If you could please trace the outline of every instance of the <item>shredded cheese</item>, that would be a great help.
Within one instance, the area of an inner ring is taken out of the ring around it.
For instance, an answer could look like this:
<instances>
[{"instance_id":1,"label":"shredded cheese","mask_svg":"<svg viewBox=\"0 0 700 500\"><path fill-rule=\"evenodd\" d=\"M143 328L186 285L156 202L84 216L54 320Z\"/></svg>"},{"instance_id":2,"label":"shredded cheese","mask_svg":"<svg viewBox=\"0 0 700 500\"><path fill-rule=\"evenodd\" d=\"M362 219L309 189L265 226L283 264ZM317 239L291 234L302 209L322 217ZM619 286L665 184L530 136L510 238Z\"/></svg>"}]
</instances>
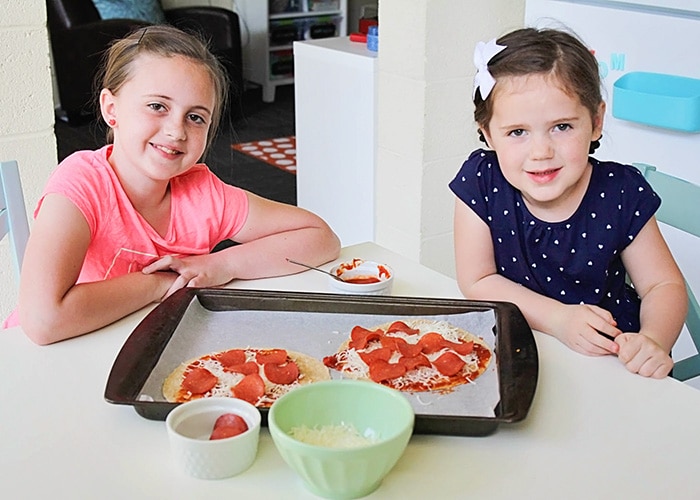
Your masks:
<instances>
[{"instance_id":1,"label":"shredded cheese","mask_svg":"<svg viewBox=\"0 0 700 500\"><path fill-rule=\"evenodd\" d=\"M293 427L288 435L299 441L312 445L333 448L353 448L371 445L379 440L369 430L363 437L352 424L341 423L340 425L325 425L320 427L316 426L312 428L305 426Z\"/></svg>"}]
</instances>

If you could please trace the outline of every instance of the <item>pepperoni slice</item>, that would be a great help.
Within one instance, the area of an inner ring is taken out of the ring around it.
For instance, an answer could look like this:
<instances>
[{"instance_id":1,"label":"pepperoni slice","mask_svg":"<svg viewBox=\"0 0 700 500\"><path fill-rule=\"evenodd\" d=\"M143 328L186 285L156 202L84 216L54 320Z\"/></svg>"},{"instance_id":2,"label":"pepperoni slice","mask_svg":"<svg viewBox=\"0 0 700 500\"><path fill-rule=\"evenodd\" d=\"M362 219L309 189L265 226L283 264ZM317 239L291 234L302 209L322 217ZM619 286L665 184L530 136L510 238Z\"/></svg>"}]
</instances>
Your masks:
<instances>
[{"instance_id":1,"label":"pepperoni slice","mask_svg":"<svg viewBox=\"0 0 700 500\"><path fill-rule=\"evenodd\" d=\"M363 361L369 366L375 361L380 360L388 362L391 357L392 357L393 353L392 349L387 347L383 347L366 352L358 352L358 354Z\"/></svg>"},{"instance_id":2,"label":"pepperoni slice","mask_svg":"<svg viewBox=\"0 0 700 500\"><path fill-rule=\"evenodd\" d=\"M400 332L412 335L419 334L421 330L410 328L404 321L396 321L391 324L387 330L387 333Z\"/></svg>"},{"instance_id":3,"label":"pepperoni slice","mask_svg":"<svg viewBox=\"0 0 700 500\"><path fill-rule=\"evenodd\" d=\"M456 352L461 355L467 355L472 353L474 345L474 341L461 341L458 343L449 342L451 348Z\"/></svg>"},{"instance_id":4,"label":"pepperoni slice","mask_svg":"<svg viewBox=\"0 0 700 500\"><path fill-rule=\"evenodd\" d=\"M369 334L373 332L359 325L352 328L350 336L352 341L359 341L365 337Z\"/></svg>"},{"instance_id":5,"label":"pepperoni slice","mask_svg":"<svg viewBox=\"0 0 700 500\"><path fill-rule=\"evenodd\" d=\"M290 362L280 364L266 363L263 367L265 375L270 382L278 384L290 384L297 380L299 376L299 370L297 364L293 361L288 361Z\"/></svg>"},{"instance_id":6,"label":"pepperoni slice","mask_svg":"<svg viewBox=\"0 0 700 500\"><path fill-rule=\"evenodd\" d=\"M282 349L270 349L266 350L260 351L256 353L256 360L259 364L263 365L269 363L278 364L282 364L286 362L288 355L286 350Z\"/></svg>"},{"instance_id":7,"label":"pepperoni slice","mask_svg":"<svg viewBox=\"0 0 700 500\"><path fill-rule=\"evenodd\" d=\"M208 370L202 367L195 367L186 374L182 382L182 388L192 394L204 394L216 386L218 382L218 378Z\"/></svg>"},{"instance_id":8,"label":"pepperoni slice","mask_svg":"<svg viewBox=\"0 0 700 500\"><path fill-rule=\"evenodd\" d=\"M402 339L396 339L401 341L397 343L398 348L398 352L402 355L408 357L414 357L419 355L422 351L422 346L418 344L413 344L409 343Z\"/></svg>"},{"instance_id":9,"label":"pepperoni slice","mask_svg":"<svg viewBox=\"0 0 700 500\"><path fill-rule=\"evenodd\" d=\"M406 369L402 364L396 363L390 363L381 359L373 362L369 367L369 374L371 379L376 382L380 382L400 377L406 373Z\"/></svg>"},{"instance_id":10,"label":"pepperoni slice","mask_svg":"<svg viewBox=\"0 0 700 500\"><path fill-rule=\"evenodd\" d=\"M440 373L446 376L451 376L456 374L463 368L466 363L458 356L451 352L446 352L433 361L433 364Z\"/></svg>"},{"instance_id":11,"label":"pepperoni slice","mask_svg":"<svg viewBox=\"0 0 700 500\"><path fill-rule=\"evenodd\" d=\"M381 341L382 346L387 347L405 356L412 357L416 356L422 352L421 346L415 344L411 344L404 339L399 337L386 336L381 338L380 343Z\"/></svg>"},{"instance_id":12,"label":"pepperoni slice","mask_svg":"<svg viewBox=\"0 0 700 500\"><path fill-rule=\"evenodd\" d=\"M246 375L255 373L259 373L259 368L257 363L253 361L248 361L243 363L235 365L225 366L224 369L226 371L236 373L240 373Z\"/></svg>"},{"instance_id":13,"label":"pepperoni slice","mask_svg":"<svg viewBox=\"0 0 700 500\"><path fill-rule=\"evenodd\" d=\"M435 332L431 332L426 334L418 341L418 345L420 345L423 353L430 354L438 351L445 347L445 340L443 336Z\"/></svg>"},{"instance_id":14,"label":"pepperoni slice","mask_svg":"<svg viewBox=\"0 0 700 500\"><path fill-rule=\"evenodd\" d=\"M250 402L252 404L256 404L259 399L265 394L265 385L261 376L258 373L254 374L246 375L236 386L231 389L232 395L237 398Z\"/></svg>"},{"instance_id":15,"label":"pepperoni slice","mask_svg":"<svg viewBox=\"0 0 700 500\"><path fill-rule=\"evenodd\" d=\"M429 360L426 356L422 354L417 354L419 355L411 357L403 356L401 357L398 362L403 365L406 369L408 371L415 369L421 366L424 366L429 368L432 366Z\"/></svg>"},{"instance_id":16,"label":"pepperoni slice","mask_svg":"<svg viewBox=\"0 0 700 500\"><path fill-rule=\"evenodd\" d=\"M384 333L381 329L371 331L360 326L355 326L351 332L351 340L349 343L349 347L357 349L364 349L371 341L380 340Z\"/></svg>"},{"instance_id":17,"label":"pepperoni slice","mask_svg":"<svg viewBox=\"0 0 700 500\"><path fill-rule=\"evenodd\" d=\"M213 440L226 438L238 435L248 430L248 426L245 420L239 415L231 413L227 413L218 417L215 423L209 439Z\"/></svg>"},{"instance_id":18,"label":"pepperoni slice","mask_svg":"<svg viewBox=\"0 0 700 500\"><path fill-rule=\"evenodd\" d=\"M216 358L221 364L225 368L236 365L240 365L246 362L246 354L244 350L240 349L232 349L227 351L223 352L216 356Z\"/></svg>"}]
</instances>

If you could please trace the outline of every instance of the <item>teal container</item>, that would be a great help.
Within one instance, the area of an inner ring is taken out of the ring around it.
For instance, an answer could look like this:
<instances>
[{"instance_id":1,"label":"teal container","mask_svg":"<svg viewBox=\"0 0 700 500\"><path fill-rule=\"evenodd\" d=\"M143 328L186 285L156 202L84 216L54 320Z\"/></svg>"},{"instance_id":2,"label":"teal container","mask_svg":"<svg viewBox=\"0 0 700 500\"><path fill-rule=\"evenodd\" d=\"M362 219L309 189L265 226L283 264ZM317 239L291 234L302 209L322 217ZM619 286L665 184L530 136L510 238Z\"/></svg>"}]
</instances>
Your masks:
<instances>
[{"instance_id":1,"label":"teal container","mask_svg":"<svg viewBox=\"0 0 700 500\"><path fill-rule=\"evenodd\" d=\"M363 497L376 490L404 452L412 434L414 423L414 412L406 397L400 392L373 382L352 380L332 380L300 386L279 398L271 407L268 416L268 425L271 436L278 450L285 461L302 479L306 487L317 496L333 499L351 499ZM318 428L350 424L362 435L376 436L376 440L366 446L343 448L321 446L304 443L293 438L290 433L294 427Z\"/></svg>"},{"instance_id":2,"label":"teal container","mask_svg":"<svg viewBox=\"0 0 700 500\"><path fill-rule=\"evenodd\" d=\"M614 84L612 113L615 118L668 129L686 132L700 132L700 79L658 73L642 72L630 72L619 78Z\"/></svg>"}]
</instances>

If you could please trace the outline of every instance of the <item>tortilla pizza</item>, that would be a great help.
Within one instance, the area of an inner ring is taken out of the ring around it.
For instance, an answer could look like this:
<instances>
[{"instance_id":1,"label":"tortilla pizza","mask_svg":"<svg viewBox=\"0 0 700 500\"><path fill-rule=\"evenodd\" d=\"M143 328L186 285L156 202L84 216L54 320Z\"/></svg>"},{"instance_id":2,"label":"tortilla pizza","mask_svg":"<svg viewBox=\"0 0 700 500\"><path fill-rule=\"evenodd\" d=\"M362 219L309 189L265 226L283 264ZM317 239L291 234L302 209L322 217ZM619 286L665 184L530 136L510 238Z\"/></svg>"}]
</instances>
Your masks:
<instances>
[{"instance_id":1,"label":"tortilla pizza","mask_svg":"<svg viewBox=\"0 0 700 500\"><path fill-rule=\"evenodd\" d=\"M338 371L347 378L370 380L402 391L413 392L424 392L428 391L449 392L457 386L472 382L485 372L493 357L493 352L483 339L446 321L417 318L383 324L370 329L358 325L351 330L350 338L343 343L335 353L323 359L325 366Z\"/></svg>"},{"instance_id":2,"label":"tortilla pizza","mask_svg":"<svg viewBox=\"0 0 700 500\"><path fill-rule=\"evenodd\" d=\"M198 398L215 396L234 397L245 400L258 407L267 408L278 398L298 386L322 380L330 380L330 373L321 361L302 353L283 349L271 348L237 348L228 350L206 354L182 363L166 377L162 389L164 397L170 402L184 402Z\"/></svg>"}]
</instances>

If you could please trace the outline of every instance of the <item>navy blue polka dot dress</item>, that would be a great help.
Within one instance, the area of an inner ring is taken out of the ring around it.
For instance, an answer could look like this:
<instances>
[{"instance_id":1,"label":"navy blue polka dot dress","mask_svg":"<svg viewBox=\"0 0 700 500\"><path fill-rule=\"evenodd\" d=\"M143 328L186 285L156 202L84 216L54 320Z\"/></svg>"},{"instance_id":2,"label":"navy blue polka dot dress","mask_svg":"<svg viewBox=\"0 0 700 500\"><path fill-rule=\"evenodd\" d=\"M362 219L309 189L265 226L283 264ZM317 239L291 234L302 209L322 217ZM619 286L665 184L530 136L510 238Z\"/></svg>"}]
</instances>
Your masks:
<instances>
[{"instance_id":1,"label":"navy blue polka dot dress","mask_svg":"<svg viewBox=\"0 0 700 500\"><path fill-rule=\"evenodd\" d=\"M494 151L478 150L471 154L449 186L456 196L471 208L490 227L498 273L539 293L569 304L583 303L597 305L611 312L622 331L638 332L640 299L632 287L625 283L626 275L620 255L660 206L661 201L639 171L632 166L590 159L593 169L588 189L578 209L568 220L552 223L543 221L533 216L526 207L520 192L511 186L502 174Z\"/></svg>"}]
</instances>

